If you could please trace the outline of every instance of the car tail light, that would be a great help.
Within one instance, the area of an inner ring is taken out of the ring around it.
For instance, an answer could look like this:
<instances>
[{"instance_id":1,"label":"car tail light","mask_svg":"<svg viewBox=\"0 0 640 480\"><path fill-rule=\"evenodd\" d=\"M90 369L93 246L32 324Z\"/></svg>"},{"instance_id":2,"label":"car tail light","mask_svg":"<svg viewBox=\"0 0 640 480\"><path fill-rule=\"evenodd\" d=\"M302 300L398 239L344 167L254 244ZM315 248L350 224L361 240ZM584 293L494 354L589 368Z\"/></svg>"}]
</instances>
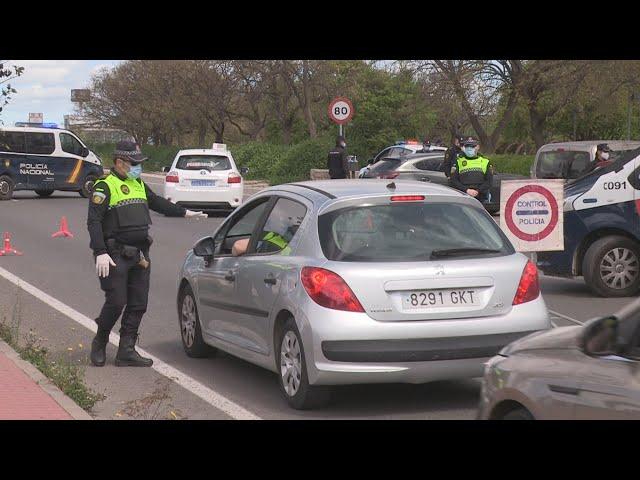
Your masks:
<instances>
[{"instance_id":1,"label":"car tail light","mask_svg":"<svg viewBox=\"0 0 640 480\"><path fill-rule=\"evenodd\" d=\"M228 179L228 183L230 184L234 184L241 183L242 179L243 178L239 175L234 173L230 173Z\"/></svg>"},{"instance_id":2,"label":"car tail light","mask_svg":"<svg viewBox=\"0 0 640 480\"><path fill-rule=\"evenodd\" d=\"M531 301L537 298L540 293L537 267L529 259L524 269L513 301L513 305L517 305Z\"/></svg>"},{"instance_id":3,"label":"car tail light","mask_svg":"<svg viewBox=\"0 0 640 480\"><path fill-rule=\"evenodd\" d=\"M303 267L301 274L301 279L304 287L311 299L321 306L332 309L354 312L363 312L365 311L353 292L343 279L337 274L331 271L325 269L314 267Z\"/></svg>"},{"instance_id":4,"label":"car tail light","mask_svg":"<svg viewBox=\"0 0 640 480\"><path fill-rule=\"evenodd\" d=\"M174 172L169 172L165 177L165 182L168 183L179 183L179 177L177 172L173 171Z\"/></svg>"},{"instance_id":5,"label":"car tail light","mask_svg":"<svg viewBox=\"0 0 640 480\"><path fill-rule=\"evenodd\" d=\"M396 196L391 196L390 200L393 202L410 202L423 201L425 200L425 196L419 195L394 195Z\"/></svg>"},{"instance_id":6,"label":"car tail light","mask_svg":"<svg viewBox=\"0 0 640 480\"><path fill-rule=\"evenodd\" d=\"M378 178L383 179L394 179L398 177L400 173L396 172L391 172L393 173L381 174L378 177Z\"/></svg>"}]
</instances>

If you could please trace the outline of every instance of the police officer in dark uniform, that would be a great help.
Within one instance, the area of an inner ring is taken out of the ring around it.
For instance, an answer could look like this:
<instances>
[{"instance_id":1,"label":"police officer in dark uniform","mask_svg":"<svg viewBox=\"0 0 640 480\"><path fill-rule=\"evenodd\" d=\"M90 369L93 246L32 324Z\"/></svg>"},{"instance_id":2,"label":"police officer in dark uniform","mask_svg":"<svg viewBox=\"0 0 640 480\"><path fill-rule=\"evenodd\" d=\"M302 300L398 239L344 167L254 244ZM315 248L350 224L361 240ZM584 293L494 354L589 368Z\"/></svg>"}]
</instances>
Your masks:
<instances>
[{"instance_id":1,"label":"police officer in dark uniform","mask_svg":"<svg viewBox=\"0 0 640 480\"><path fill-rule=\"evenodd\" d=\"M462 153L461 143L463 139L462 135L456 134L453 139L453 143L451 147L445 152L445 157L442 166L442 170L445 174L448 179L451 174L452 169L456 164L457 159Z\"/></svg>"},{"instance_id":2,"label":"police officer in dark uniform","mask_svg":"<svg viewBox=\"0 0 640 480\"><path fill-rule=\"evenodd\" d=\"M348 170L346 159L346 143L344 137L338 135L336 142L336 146L329 152L328 157L327 164L329 171L330 179L346 179Z\"/></svg>"},{"instance_id":3,"label":"police officer in dark uniform","mask_svg":"<svg viewBox=\"0 0 640 480\"><path fill-rule=\"evenodd\" d=\"M455 166L451 171L450 182L450 186L466 193L474 197L482 202L489 200L490 189L492 184L493 174L493 169L490 160L478 154L479 146L478 140L471 136L465 138L462 143L462 154L457 158Z\"/></svg>"},{"instance_id":4,"label":"police officer in dark uniform","mask_svg":"<svg viewBox=\"0 0 640 480\"><path fill-rule=\"evenodd\" d=\"M105 302L97 319L98 331L92 343L90 359L95 366L104 366L106 359L106 347L111 331L124 309L121 321L120 340L115 362L116 366L152 366L153 360L138 355L135 346L142 317L147 308L150 275L149 250L152 240L148 233L151 222L149 208L167 216L205 218L207 214L187 210L155 194L140 178L144 158L136 142L122 141L117 143L114 155L114 167L110 173L95 183L89 205L87 224L90 236L90 247L93 251L101 288L105 293Z\"/></svg>"}]
</instances>

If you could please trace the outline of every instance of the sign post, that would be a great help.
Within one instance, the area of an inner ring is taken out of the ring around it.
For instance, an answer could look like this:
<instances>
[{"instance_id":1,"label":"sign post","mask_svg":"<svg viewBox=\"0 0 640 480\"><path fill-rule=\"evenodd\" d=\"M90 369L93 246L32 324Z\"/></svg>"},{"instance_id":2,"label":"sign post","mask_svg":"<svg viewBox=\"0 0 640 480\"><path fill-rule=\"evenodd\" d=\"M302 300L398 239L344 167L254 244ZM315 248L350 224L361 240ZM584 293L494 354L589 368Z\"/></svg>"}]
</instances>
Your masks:
<instances>
[{"instance_id":1,"label":"sign post","mask_svg":"<svg viewBox=\"0 0 640 480\"><path fill-rule=\"evenodd\" d=\"M501 187L500 226L518 252L527 252L564 250L563 214L564 190L564 180L541 180L535 181L526 179L520 180L502 181Z\"/></svg>"},{"instance_id":2,"label":"sign post","mask_svg":"<svg viewBox=\"0 0 640 480\"><path fill-rule=\"evenodd\" d=\"M339 135L346 138L344 134L344 125L350 121L354 114L354 108L352 103L348 98L342 97L335 97L330 103L328 107L328 113L330 120L339 125ZM350 177L352 174L350 171Z\"/></svg>"}]
</instances>

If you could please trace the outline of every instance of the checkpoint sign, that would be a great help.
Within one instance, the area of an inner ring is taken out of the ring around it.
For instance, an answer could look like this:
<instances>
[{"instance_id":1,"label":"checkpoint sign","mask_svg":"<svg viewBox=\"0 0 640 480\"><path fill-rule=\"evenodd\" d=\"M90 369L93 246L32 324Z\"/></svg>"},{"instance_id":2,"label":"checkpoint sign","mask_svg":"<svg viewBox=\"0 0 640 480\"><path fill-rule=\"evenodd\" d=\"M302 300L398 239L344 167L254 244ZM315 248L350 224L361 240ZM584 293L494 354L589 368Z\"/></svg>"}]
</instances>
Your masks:
<instances>
[{"instance_id":1,"label":"checkpoint sign","mask_svg":"<svg viewBox=\"0 0 640 480\"><path fill-rule=\"evenodd\" d=\"M526 252L564 250L563 215L563 192L564 182L560 180L514 180L501 182L501 190L500 223L503 230L517 250Z\"/></svg>"},{"instance_id":2,"label":"checkpoint sign","mask_svg":"<svg viewBox=\"0 0 640 480\"><path fill-rule=\"evenodd\" d=\"M350 100L344 97L337 97L332 100L329 105L328 109L328 113L331 120L335 123L341 125L346 123L350 121L353 116L354 112L354 107Z\"/></svg>"}]
</instances>

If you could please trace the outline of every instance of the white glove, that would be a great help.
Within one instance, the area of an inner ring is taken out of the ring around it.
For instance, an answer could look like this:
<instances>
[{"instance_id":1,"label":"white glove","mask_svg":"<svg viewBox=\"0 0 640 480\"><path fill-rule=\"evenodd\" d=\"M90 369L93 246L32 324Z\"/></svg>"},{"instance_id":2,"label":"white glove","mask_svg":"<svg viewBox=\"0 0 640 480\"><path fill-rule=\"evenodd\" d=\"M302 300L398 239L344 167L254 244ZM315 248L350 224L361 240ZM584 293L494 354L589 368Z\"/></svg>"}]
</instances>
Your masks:
<instances>
[{"instance_id":1,"label":"white glove","mask_svg":"<svg viewBox=\"0 0 640 480\"><path fill-rule=\"evenodd\" d=\"M198 220L201 218L208 218L208 215L202 212L196 211L187 210L185 216L185 218L194 218Z\"/></svg>"},{"instance_id":2,"label":"white glove","mask_svg":"<svg viewBox=\"0 0 640 480\"><path fill-rule=\"evenodd\" d=\"M104 278L108 277L109 273L110 265L115 267L116 265L107 253L96 256L96 271L99 277L104 277Z\"/></svg>"}]
</instances>

